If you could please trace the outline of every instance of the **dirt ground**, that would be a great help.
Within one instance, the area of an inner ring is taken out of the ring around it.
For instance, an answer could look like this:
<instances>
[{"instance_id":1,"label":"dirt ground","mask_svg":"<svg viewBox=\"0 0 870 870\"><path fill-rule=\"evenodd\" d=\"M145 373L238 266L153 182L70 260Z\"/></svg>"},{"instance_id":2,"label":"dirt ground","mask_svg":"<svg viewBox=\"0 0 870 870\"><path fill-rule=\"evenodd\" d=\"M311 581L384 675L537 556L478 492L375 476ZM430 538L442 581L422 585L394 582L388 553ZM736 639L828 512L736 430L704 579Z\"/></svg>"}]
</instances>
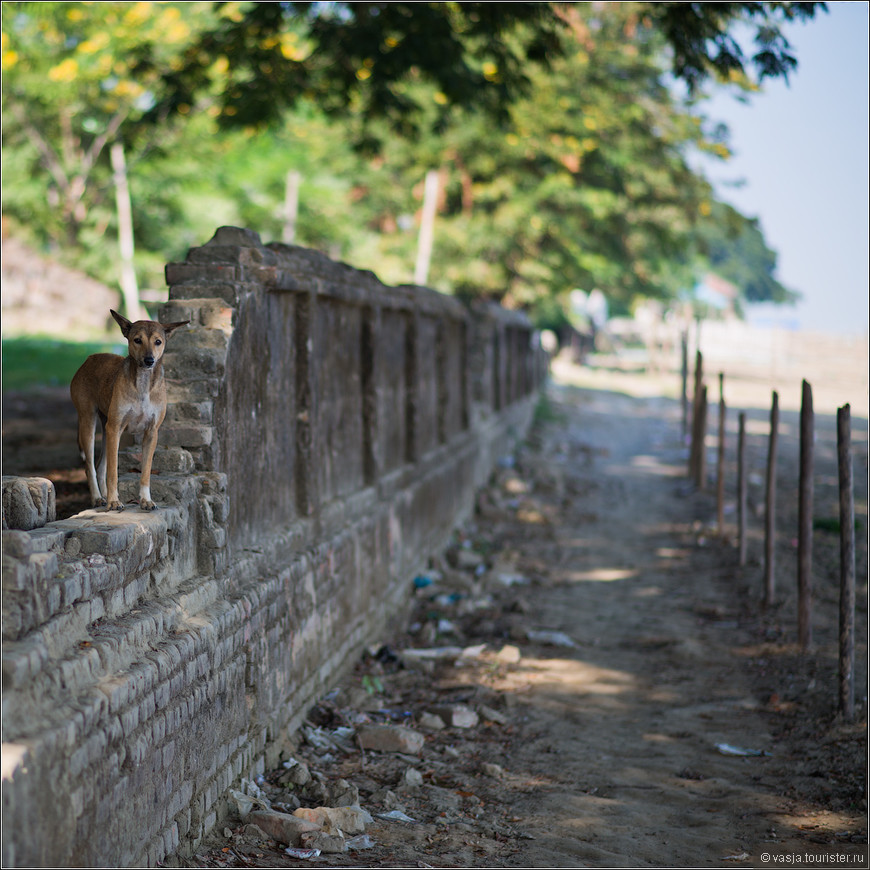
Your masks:
<instances>
[{"instance_id":1,"label":"dirt ground","mask_svg":"<svg viewBox=\"0 0 870 870\"><path fill-rule=\"evenodd\" d=\"M857 533L857 717L851 724L837 715L838 534L828 531L837 515L835 428L827 414L817 415L815 499L813 647L801 653L796 640L797 427L794 413L783 412L778 470L777 601L761 607L763 486L767 425L763 398L749 414L751 532L748 564L740 570L735 549L736 411L727 412L726 529L715 529L715 486L698 493L688 485L679 405L646 374L627 371L610 359L581 368L559 361L535 430L514 457L506 458L478 499L476 514L417 581L413 613L405 630L371 648L348 679L317 706L280 767L258 779L260 794L277 810L358 802L373 818L347 851L300 859L239 817L231 817L184 867L592 867L867 866L867 446L866 421L853 419ZM64 455L64 415L56 409L40 444L13 397L4 397L4 472L76 474ZM405 725L426 736L421 752L363 752L353 734L366 723ZM444 660L427 661L425 651L448 647ZM293 782L303 768L310 780Z\"/></svg>"}]
</instances>

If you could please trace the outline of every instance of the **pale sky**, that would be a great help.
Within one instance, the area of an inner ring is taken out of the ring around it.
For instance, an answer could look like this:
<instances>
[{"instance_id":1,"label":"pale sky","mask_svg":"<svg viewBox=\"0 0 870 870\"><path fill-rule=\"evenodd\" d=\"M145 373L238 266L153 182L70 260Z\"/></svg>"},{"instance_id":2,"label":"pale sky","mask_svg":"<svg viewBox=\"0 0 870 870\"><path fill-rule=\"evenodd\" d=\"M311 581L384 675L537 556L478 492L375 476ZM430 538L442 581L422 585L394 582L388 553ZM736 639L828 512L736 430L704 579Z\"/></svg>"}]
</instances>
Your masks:
<instances>
[{"instance_id":1,"label":"pale sky","mask_svg":"<svg viewBox=\"0 0 870 870\"><path fill-rule=\"evenodd\" d=\"M738 208L745 215L759 218L768 244L779 254L776 276L783 285L804 295L796 308L783 308L777 318L804 329L841 333L867 334L870 275L868 268L868 99L868 2L829 2L828 10L807 23L790 25L786 33L800 64L787 85L782 81L766 82L763 93L751 97L747 106L730 96L718 95L705 106L708 116L729 124L734 159L707 167L707 175L716 186L719 197ZM749 321L766 318L765 308L749 307ZM728 187L727 181L745 180L742 188Z\"/></svg>"}]
</instances>

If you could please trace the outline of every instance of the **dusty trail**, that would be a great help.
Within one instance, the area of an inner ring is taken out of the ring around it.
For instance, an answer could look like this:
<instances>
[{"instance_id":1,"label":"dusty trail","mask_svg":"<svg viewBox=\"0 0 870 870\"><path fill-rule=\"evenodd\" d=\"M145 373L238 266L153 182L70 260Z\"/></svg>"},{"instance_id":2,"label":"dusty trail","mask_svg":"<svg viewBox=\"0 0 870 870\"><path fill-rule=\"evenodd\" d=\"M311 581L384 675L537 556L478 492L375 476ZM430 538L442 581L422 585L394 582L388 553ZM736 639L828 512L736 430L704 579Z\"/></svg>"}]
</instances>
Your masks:
<instances>
[{"instance_id":1,"label":"dusty trail","mask_svg":"<svg viewBox=\"0 0 870 870\"><path fill-rule=\"evenodd\" d=\"M680 447L678 410L674 403L555 388L564 425L547 430L535 460L576 494L563 501L554 531L561 564L550 576L551 588L536 598L536 619L575 637L579 649L558 659L525 660L529 690L521 695L534 738L522 756L542 788L529 800L518 801L512 808L535 838L534 866L712 866L746 853L755 855L785 835L772 821L783 801L764 781L778 761L767 757L724 757L715 748L720 742L770 752L773 740L734 646L749 639L735 609L730 553L718 547L699 547L691 516L691 501L680 495L685 465Z\"/></svg>"}]
</instances>

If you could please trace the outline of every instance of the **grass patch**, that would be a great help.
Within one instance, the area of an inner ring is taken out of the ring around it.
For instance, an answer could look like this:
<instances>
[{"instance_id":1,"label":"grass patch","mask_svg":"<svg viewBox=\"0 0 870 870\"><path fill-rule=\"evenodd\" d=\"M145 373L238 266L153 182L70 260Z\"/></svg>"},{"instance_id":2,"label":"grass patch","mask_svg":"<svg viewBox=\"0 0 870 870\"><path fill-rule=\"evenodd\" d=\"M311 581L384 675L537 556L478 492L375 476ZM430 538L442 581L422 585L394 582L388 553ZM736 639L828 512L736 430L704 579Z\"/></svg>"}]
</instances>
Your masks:
<instances>
[{"instance_id":1,"label":"grass patch","mask_svg":"<svg viewBox=\"0 0 870 870\"><path fill-rule=\"evenodd\" d=\"M21 336L2 339L2 387L4 391L23 390L40 386L58 386L68 384L79 367L90 354L102 352L125 353L126 344L108 341L63 341L48 337Z\"/></svg>"},{"instance_id":2,"label":"grass patch","mask_svg":"<svg viewBox=\"0 0 870 870\"><path fill-rule=\"evenodd\" d=\"M551 423L563 423L566 419L564 413L560 412L555 409L549 396L546 392L542 392L534 410L533 421L535 425Z\"/></svg>"}]
</instances>

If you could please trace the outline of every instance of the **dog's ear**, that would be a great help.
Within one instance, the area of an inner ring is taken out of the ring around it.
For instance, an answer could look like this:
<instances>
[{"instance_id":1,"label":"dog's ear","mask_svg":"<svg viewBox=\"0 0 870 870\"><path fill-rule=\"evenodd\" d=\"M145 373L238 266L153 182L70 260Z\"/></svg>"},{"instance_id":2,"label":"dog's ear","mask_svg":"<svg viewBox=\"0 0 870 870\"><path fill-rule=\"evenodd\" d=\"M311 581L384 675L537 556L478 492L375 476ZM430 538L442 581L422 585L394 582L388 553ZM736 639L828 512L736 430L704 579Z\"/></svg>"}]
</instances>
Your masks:
<instances>
[{"instance_id":1,"label":"dog's ear","mask_svg":"<svg viewBox=\"0 0 870 870\"><path fill-rule=\"evenodd\" d=\"M188 321L184 321L165 324L161 324L167 337L176 329L180 327L184 326L190 323L189 319Z\"/></svg>"},{"instance_id":2,"label":"dog's ear","mask_svg":"<svg viewBox=\"0 0 870 870\"><path fill-rule=\"evenodd\" d=\"M110 312L112 316L118 324L124 337L128 337L129 332L132 325L131 321L125 318L117 312L110 309Z\"/></svg>"}]
</instances>

